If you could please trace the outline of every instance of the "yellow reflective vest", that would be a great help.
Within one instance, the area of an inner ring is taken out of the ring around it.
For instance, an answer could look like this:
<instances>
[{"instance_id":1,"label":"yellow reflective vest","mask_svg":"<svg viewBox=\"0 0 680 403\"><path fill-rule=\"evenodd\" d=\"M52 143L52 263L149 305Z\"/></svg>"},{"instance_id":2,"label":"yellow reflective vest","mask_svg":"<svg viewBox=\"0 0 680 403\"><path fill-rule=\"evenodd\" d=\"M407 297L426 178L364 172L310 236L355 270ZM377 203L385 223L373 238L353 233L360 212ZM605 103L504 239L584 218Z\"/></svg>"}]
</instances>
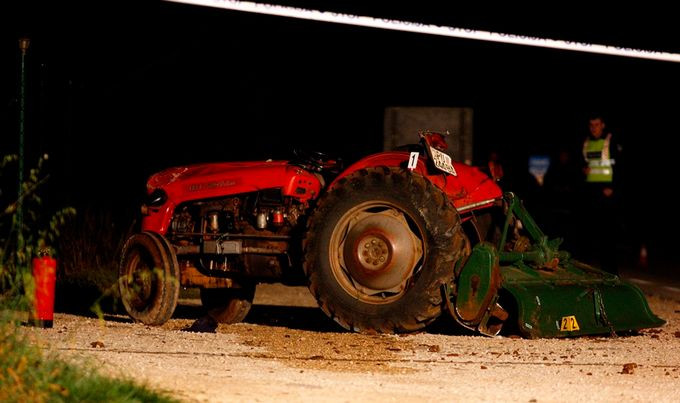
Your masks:
<instances>
[{"instance_id":1,"label":"yellow reflective vest","mask_svg":"<svg viewBox=\"0 0 680 403\"><path fill-rule=\"evenodd\" d=\"M613 182L613 168L615 161L610 158L610 152L611 134L607 134L606 138L593 139L589 137L585 141L583 147L583 156L589 167L589 171L586 177L586 182Z\"/></svg>"}]
</instances>

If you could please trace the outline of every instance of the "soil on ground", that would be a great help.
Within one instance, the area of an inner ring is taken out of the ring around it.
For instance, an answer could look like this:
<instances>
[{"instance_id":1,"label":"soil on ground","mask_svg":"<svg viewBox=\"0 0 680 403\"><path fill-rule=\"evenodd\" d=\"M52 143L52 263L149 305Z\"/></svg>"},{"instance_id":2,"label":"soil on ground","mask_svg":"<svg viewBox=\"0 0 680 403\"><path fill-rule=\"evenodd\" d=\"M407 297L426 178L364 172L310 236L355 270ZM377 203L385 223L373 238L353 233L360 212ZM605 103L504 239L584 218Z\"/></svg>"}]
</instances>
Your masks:
<instances>
[{"instance_id":1,"label":"soil on ground","mask_svg":"<svg viewBox=\"0 0 680 403\"><path fill-rule=\"evenodd\" d=\"M305 288L262 284L257 291L254 306L244 323L214 326L206 332L188 332L205 314L197 299L182 299L172 320L157 328L133 322L124 314L106 314L101 320L93 316L56 313L52 329L25 328L28 337L45 348L71 360L91 362L109 374L136 379L184 401L312 401L316 402L363 401L374 402L405 401L521 401L525 402L630 401L677 401L680 384L680 303L678 298L652 294L646 295L652 310L668 322L665 326L616 337L609 336L530 340L512 337L487 337L463 333L444 319L424 332L406 335L364 335L345 331L325 316Z\"/></svg>"}]
</instances>

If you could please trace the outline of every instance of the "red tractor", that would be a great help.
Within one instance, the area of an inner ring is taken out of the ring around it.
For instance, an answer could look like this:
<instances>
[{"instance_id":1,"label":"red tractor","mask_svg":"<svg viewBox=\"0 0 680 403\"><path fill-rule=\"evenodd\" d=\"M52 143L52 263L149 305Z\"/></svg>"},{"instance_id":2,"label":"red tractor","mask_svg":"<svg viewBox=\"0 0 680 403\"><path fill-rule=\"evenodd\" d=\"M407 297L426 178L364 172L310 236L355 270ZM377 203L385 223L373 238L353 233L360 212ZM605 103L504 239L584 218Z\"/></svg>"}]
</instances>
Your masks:
<instances>
[{"instance_id":1,"label":"red tractor","mask_svg":"<svg viewBox=\"0 0 680 403\"><path fill-rule=\"evenodd\" d=\"M492 179L475 167L451 161L443 134L428 132L420 133L420 142L397 151L383 152L365 157L342 171L339 162L319 152L300 152L290 161L226 162L170 168L151 176L147 183L148 198L142 208L142 231L128 238L121 257L119 283L123 305L134 320L157 326L170 319L176 306L180 287L198 287L204 308L220 323L240 322L250 310L257 282L279 282L289 285L307 285L323 311L344 328L360 332L409 332L424 328L446 310L463 326L493 336L508 322L526 337L554 337L661 326L664 322L652 314L641 291L613 276L574 260L558 247L561 240L548 240L512 193L504 194Z\"/></svg>"}]
</instances>

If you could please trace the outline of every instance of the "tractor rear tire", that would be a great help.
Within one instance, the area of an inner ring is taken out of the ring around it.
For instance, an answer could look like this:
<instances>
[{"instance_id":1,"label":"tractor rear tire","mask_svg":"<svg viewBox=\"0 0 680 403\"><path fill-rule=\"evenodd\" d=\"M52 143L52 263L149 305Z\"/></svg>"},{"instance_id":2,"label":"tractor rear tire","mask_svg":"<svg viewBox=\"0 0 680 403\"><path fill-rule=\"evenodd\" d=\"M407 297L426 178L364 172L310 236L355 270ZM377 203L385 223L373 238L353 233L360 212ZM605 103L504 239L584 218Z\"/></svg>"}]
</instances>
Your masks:
<instances>
[{"instance_id":1,"label":"tractor rear tire","mask_svg":"<svg viewBox=\"0 0 680 403\"><path fill-rule=\"evenodd\" d=\"M405 333L421 329L438 317L443 310L441 285L452 283L455 263L464 256L467 244L458 213L444 193L423 176L404 169L383 167L376 167L359 170L338 181L319 201L316 209L310 218L306 237L303 243L304 253L303 267L308 278L310 290L325 313L346 329L364 333Z\"/></svg>"},{"instance_id":2,"label":"tractor rear tire","mask_svg":"<svg viewBox=\"0 0 680 403\"><path fill-rule=\"evenodd\" d=\"M216 322L226 324L239 323L246 317L251 308L255 290L255 285L250 285L243 288L203 288L199 291L202 304L208 313Z\"/></svg>"},{"instance_id":3,"label":"tractor rear tire","mask_svg":"<svg viewBox=\"0 0 680 403\"><path fill-rule=\"evenodd\" d=\"M149 325L163 325L172 315L176 307L179 294L180 271L176 256L169 242L161 235L150 232L141 232L128 238L123 248L119 269L119 276L118 283L122 302L129 315L136 321Z\"/></svg>"}]
</instances>

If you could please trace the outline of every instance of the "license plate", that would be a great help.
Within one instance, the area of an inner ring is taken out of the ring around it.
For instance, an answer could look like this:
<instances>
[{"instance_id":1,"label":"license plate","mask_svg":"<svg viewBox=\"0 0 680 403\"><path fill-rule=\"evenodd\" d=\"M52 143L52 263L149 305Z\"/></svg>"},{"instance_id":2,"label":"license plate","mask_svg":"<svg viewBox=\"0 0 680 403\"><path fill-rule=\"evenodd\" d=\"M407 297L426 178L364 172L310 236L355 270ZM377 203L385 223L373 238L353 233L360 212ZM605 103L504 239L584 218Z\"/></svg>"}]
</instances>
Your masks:
<instances>
[{"instance_id":1,"label":"license plate","mask_svg":"<svg viewBox=\"0 0 680 403\"><path fill-rule=\"evenodd\" d=\"M438 169L457 177L457 173L452 165L452 161L450 156L430 146L430 153L433 159L434 166Z\"/></svg>"}]
</instances>

